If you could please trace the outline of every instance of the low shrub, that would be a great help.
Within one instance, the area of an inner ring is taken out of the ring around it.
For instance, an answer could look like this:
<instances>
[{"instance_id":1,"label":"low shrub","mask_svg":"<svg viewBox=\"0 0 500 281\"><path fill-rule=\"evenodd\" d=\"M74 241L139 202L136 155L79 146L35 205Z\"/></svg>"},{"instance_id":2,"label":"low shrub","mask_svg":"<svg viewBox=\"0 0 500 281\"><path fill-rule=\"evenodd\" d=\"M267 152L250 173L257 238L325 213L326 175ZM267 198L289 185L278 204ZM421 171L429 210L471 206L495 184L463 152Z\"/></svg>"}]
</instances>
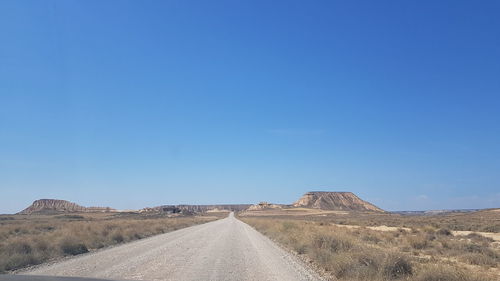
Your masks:
<instances>
[{"instance_id":1,"label":"low shrub","mask_svg":"<svg viewBox=\"0 0 500 281\"><path fill-rule=\"evenodd\" d=\"M320 221L311 222L309 217L303 219L255 218L242 218L253 227L293 250L302 254L306 254L319 267L326 271L328 276L334 280L365 281L387 281L391 280L406 281L487 281L496 280L488 270L483 271L469 270L472 265L485 268L490 267L495 268L500 266L500 254L485 237L476 235L468 237L458 236L453 236L449 226L436 224L426 227L414 228L410 231L376 231L365 227L351 228L333 225ZM468 271L462 271L465 267Z\"/></svg>"},{"instance_id":2,"label":"low shrub","mask_svg":"<svg viewBox=\"0 0 500 281\"><path fill-rule=\"evenodd\" d=\"M125 241L125 240L124 236L120 233L114 233L111 238L115 243L121 243Z\"/></svg>"},{"instance_id":3,"label":"low shrub","mask_svg":"<svg viewBox=\"0 0 500 281\"><path fill-rule=\"evenodd\" d=\"M500 224L494 224L496 225L491 225L483 226L483 227L479 229L479 231L484 232L491 232L496 233L500 232Z\"/></svg>"},{"instance_id":4,"label":"low shrub","mask_svg":"<svg viewBox=\"0 0 500 281\"><path fill-rule=\"evenodd\" d=\"M31 254L27 254L13 253L15 254L10 255L4 260L0 266L0 271L10 271L19 268L38 264L40 261L38 260L34 254L30 253Z\"/></svg>"},{"instance_id":5,"label":"low shrub","mask_svg":"<svg viewBox=\"0 0 500 281\"><path fill-rule=\"evenodd\" d=\"M76 241L70 240L66 240L61 243L60 248L64 255L76 255L85 253L89 252L85 244Z\"/></svg>"},{"instance_id":6,"label":"low shrub","mask_svg":"<svg viewBox=\"0 0 500 281\"><path fill-rule=\"evenodd\" d=\"M27 255L32 253L32 248L29 242L20 239L13 241L6 246L5 249L9 254L22 254Z\"/></svg>"},{"instance_id":7,"label":"low shrub","mask_svg":"<svg viewBox=\"0 0 500 281\"><path fill-rule=\"evenodd\" d=\"M286 221L282 223L282 227L283 231L291 231L297 228L297 225L295 223L287 221Z\"/></svg>"},{"instance_id":8,"label":"low shrub","mask_svg":"<svg viewBox=\"0 0 500 281\"><path fill-rule=\"evenodd\" d=\"M466 237L472 240L472 241L479 242L485 242L489 243L495 241L492 238L486 237L480 234L474 232L469 234Z\"/></svg>"},{"instance_id":9,"label":"low shrub","mask_svg":"<svg viewBox=\"0 0 500 281\"><path fill-rule=\"evenodd\" d=\"M399 255L393 254L389 254L384 263L383 272L385 277L389 279L397 279L410 276L413 274L413 268L411 264L406 257Z\"/></svg>"},{"instance_id":10,"label":"low shrub","mask_svg":"<svg viewBox=\"0 0 500 281\"><path fill-rule=\"evenodd\" d=\"M474 265L487 266L492 266L490 267L496 266L497 262L494 257L492 257L488 255L477 253L468 253L461 256L461 259L465 261L470 264Z\"/></svg>"},{"instance_id":11,"label":"low shrub","mask_svg":"<svg viewBox=\"0 0 500 281\"><path fill-rule=\"evenodd\" d=\"M366 235L361 236L361 239L364 241L370 242L371 243L376 244L380 242L381 242L381 240L378 236L370 234L366 234Z\"/></svg>"},{"instance_id":12,"label":"low shrub","mask_svg":"<svg viewBox=\"0 0 500 281\"><path fill-rule=\"evenodd\" d=\"M447 236L453 236L452 232L448 229L446 228L440 228L440 229L436 231L437 236L438 235Z\"/></svg>"},{"instance_id":13,"label":"low shrub","mask_svg":"<svg viewBox=\"0 0 500 281\"><path fill-rule=\"evenodd\" d=\"M333 266L335 276L340 279L353 280L372 280L378 276L381 266L381 261L384 259L379 254L369 249L360 249L357 251L346 252L336 256L332 263L332 268Z\"/></svg>"},{"instance_id":14,"label":"low shrub","mask_svg":"<svg viewBox=\"0 0 500 281\"><path fill-rule=\"evenodd\" d=\"M448 266L440 265L442 266L429 266L424 268L417 277L415 281L486 281L487 279L482 278L480 275L472 273L466 273L462 271L455 268L452 268Z\"/></svg>"},{"instance_id":15,"label":"low shrub","mask_svg":"<svg viewBox=\"0 0 500 281\"><path fill-rule=\"evenodd\" d=\"M312 246L319 249L324 249L335 253L337 252L350 250L353 246L353 243L349 240L348 239L333 235L323 234L318 234L314 237L313 241Z\"/></svg>"},{"instance_id":16,"label":"low shrub","mask_svg":"<svg viewBox=\"0 0 500 281\"><path fill-rule=\"evenodd\" d=\"M143 216L125 217L114 217L106 215L85 214L86 220L82 220L79 215L55 215L48 217L30 216L0 221L0 272L6 272L41 263L53 258L76 255L88 252L91 249L96 249L115 244L142 238L161 233L157 231L162 228L162 232L210 221L216 219L215 217L177 217L173 218L161 217L152 218Z\"/></svg>"},{"instance_id":17,"label":"low shrub","mask_svg":"<svg viewBox=\"0 0 500 281\"><path fill-rule=\"evenodd\" d=\"M430 242L425 236L421 235L417 235L415 236L409 236L407 239L408 242L411 247L415 249L423 249L428 247Z\"/></svg>"},{"instance_id":18,"label":"low shrub","mask_svg":"<svg viewBox=\"0 0 500 281\"><path fill-rule=\"evenodd\" d=\"M79 220L85 219L85 217L80 215L58 215L60 216L55 216L55 218L62 219Z\"/></svg>"}]
</instances>

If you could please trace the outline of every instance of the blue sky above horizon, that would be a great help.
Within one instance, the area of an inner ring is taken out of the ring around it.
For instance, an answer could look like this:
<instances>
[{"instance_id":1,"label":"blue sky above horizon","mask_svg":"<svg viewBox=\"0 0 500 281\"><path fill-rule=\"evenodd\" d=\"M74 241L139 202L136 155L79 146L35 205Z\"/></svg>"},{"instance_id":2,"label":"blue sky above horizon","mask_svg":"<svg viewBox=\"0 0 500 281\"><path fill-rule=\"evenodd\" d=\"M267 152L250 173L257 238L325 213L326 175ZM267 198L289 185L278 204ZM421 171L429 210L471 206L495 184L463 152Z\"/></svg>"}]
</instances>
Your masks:
<instances>
[{"instance_id":1,"label":"blue sky above horizon","mask_svg":"<svg viewBox=\"0 0 500 281\"><path fill-rule=\"evenodd\" d=\"M18 212L39 197L65 199L89 206L97 205L128 209L167 204L255 203L261 201L290 203L309 190L348 190L386 210L416 210L500 207L500 1L68 1L60 1L1 1L0 9L0 213Z\"/></svg>"}]
</instances>

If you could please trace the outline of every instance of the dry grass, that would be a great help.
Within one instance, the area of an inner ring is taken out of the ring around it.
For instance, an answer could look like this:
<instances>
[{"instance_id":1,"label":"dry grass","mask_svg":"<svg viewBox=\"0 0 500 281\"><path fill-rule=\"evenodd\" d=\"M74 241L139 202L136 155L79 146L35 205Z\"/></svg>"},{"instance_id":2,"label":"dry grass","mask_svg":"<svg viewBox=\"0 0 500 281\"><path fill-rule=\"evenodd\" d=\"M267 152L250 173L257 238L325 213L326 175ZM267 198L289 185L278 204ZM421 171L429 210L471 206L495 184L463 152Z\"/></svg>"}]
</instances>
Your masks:
<instances>
[{"instance_id":1,"label":"dry grass","mask_svg":"<svg viewBox=\"0 0 500 281\"><path fill-rule=\"evenodd\" d=\"M77 255L108 246L127 242L171 231L189 226L206 222L217 219L217 214L208 216L179 216L175 217L157 216L146 216L130 214L81 214L83 215L29 216L0 216L0 273L3 273L29 266L39 264L52 259L64 256Z\"/></svg>"},{"instance_id":2,"label":"dry grass","mask_svg":"<svg viewBox=\"0 0 500 281\"><path fill-rule=\"evenodd\" d=\"M326 211L311 209L297 208L301 211L292 212L293 209L282 209L258 211L252 211L241 213L240 216L245 217L277 217L291 219L301 219L306 217L310 221L314 221L331 223L343 225L352 225L368 227L388 226L391 227L416 228L432 228L434 229L445 228L451 231L464 231L483 232L500 233L500 211L496 210L489 210L467 213L453 213L449 214L428 216L412 215L404 215L389 213L358 213L339 211Z\"/></svg>"},{"instance_id":3,"label":"dry grass","mask_svg":"<svg viewBox=\"0 0 500 281\"><path fill-rule=\"evenodd\" d=\"M422 226L408 225L411 231L400 228L389 231L380 231L361 227L353 228L341 227L327 220L323 221L318 219L312 220L308 217L301 217L287 218L267 217L239 217L241 219L286 247L294 251L315 264L332 280L384 280L441 281L454 280L463 281L500 280L500 252L491 239L475 234L466 237L454 236L448 228L429 225Z\"/></svg>"}]
</instances>

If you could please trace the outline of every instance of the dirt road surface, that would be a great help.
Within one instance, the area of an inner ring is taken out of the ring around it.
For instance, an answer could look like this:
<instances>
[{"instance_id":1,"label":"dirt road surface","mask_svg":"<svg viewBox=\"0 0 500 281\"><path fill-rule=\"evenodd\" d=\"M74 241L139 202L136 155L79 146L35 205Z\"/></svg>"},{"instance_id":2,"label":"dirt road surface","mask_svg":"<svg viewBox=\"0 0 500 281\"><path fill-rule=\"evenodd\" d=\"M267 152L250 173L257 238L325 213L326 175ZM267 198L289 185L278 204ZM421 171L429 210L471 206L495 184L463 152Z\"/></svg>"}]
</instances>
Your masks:
<instances>
[{"instance_id":1,"label":"dirt road surface","mask_svg":"<svg viewBox=\"0 0 500 281\"><path fill-rule=\"evenodd\" d=\"M296 257L288 253L248 225L237 219L231 213L227 218L183 229L77 257L53 264L42 266L22 274L87 277L125 280L174 280L179 281L204 280L238 280L247 281L284 280L288 281L301 280L320 280L318 276L305 267Z\"/></svg>"}]
</instances>

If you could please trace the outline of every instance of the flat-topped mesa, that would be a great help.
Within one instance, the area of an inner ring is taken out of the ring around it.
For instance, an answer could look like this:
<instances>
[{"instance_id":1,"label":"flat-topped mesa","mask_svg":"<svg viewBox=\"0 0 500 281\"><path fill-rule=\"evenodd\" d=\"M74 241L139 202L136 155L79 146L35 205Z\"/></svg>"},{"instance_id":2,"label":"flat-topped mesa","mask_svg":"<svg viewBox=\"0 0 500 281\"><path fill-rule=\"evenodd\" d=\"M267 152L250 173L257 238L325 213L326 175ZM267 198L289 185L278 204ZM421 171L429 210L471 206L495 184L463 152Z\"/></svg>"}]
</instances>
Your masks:
<instances>
[{"instance_id":1,"label":"flat-topped mesa","mask_svg":"<svg viewBox=\"0 0 500 281\"><path fill-rule=\"evenodd\" d=\"M111 212L116 210L108 207L86 207L79 205L75 203L64 200L52 199L40 199L34 201L29 207L18 213L19 214L39 214L62 213L95 212Z\"/></svg>"},{"instance_id":2,"label":"flat-topped mesa","mask_svg":"<svg viewBox=\"0 0 500 281\"><path fill-rule=\"evenodd\" d=\"M318 209L329 210L358 211L364 211L385 212L385 211L370 203L361 199L352 192L335 192L316 191L312 192L308 192L302 196L299 200L292 204L295 207L302 207Z\"/></svg>"}]
</instances>

